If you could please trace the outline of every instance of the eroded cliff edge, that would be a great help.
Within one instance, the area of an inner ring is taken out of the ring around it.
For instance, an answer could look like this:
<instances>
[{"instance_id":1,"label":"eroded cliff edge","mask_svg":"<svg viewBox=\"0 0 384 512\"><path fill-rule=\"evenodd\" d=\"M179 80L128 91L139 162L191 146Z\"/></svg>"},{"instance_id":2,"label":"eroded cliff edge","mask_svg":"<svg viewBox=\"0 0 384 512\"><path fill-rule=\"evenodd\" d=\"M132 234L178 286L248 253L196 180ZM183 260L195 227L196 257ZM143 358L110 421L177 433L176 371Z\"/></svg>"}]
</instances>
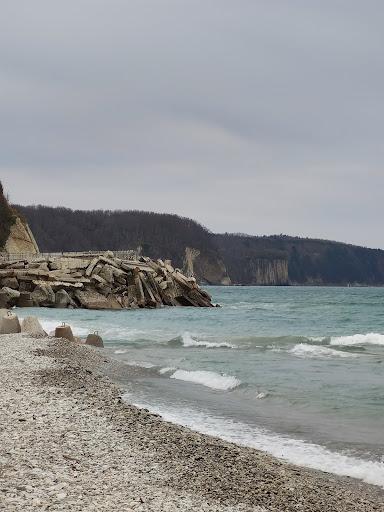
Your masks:
<instances>
[{"instance_id":1,"label":"eroded cliff edge","mask_svg":"<svg viewBox=\"0 0 384 512\"><path fill-rule=\"evenodd\" d=\"M37 254L39 249L35 239L27 223L12 206L10 206L8 201L4 194L3 187L0 181L0 251L12 254L26 253L29 254Z\"/></svg>"}]
</instances>

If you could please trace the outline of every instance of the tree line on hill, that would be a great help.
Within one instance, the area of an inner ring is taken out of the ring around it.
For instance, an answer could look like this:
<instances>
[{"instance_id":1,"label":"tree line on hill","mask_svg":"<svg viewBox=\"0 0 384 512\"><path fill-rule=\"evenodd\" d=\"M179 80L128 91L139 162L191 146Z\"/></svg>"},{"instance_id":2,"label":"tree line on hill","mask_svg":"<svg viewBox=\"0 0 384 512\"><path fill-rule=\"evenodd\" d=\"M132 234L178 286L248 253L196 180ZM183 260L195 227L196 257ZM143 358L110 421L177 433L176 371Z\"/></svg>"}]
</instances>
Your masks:
<instances>
[{"instance_id":1,"label":"tree line on hill","mask_svg":"<svg viewBox=\"0 0 384 512\"><path fill-rule=\"evenodd\" d=\"M200 262L196 267L199 279L213 284L222 282L223 268L233 284L249 285L257 284L372 285L384 285L384 250L370 249L331 241L299 238L286 235L260 236L250 236L242 234L214 234L193 220L175 215L140 211L106 211L102 210L84 211L58 207L16 205L15 207L27 220L42 252L113 250L141 249L143 254L155 259L160 258L171 259L175 266L183 267L185 260L185 251L187 247L200 251ZM279 267L279 275L272 276ZM282 277L284 267L287 275Z\"/></svg>"}]
</instances>

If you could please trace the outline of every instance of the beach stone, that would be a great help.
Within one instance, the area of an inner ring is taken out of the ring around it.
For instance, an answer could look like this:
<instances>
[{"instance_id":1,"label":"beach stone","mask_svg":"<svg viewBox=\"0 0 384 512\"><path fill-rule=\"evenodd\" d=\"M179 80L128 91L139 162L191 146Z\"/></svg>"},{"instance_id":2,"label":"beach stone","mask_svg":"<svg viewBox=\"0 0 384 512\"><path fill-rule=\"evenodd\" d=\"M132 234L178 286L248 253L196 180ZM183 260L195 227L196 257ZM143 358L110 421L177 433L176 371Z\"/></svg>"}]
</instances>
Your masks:
<instances>
[{"instance_id":1,"label":"beach stone","mask_svg":"<svg viewBox=\"0 0 384 512\"><path fill-rule=\"evenodd\" d=\"M97 347L104 347L103 341L101 336L98 335L96 331L95 333L91 334L88 335L86 339L85 344L90 345Z\"/></svg>"},{"instance_id":2,"label":"beach stone","mask_svg":"<svg viewBox=\"0 0 384 512\"><path fill-rule=\"evenodd\" d=\"M47 334L42 327L37 317L35 316L28 316L22 320L21 327L21 332L24 333L28 334L34 337L42 337L47 336Z\"/></svg>"},{"instance_id":3,"label":"beach stone","mask_svg":"<svg viewBox=\"0 0 384 512\"><path fill-rule=\"evenodd\" d=\"M58 338L63 338L68 340L69 341L75 341L75 337L74 336L71 327L68 325L64 324L55 328L55 337Z\"/></svg>"},{"instance_id":4,"label":"beach stone","mask_svg":"<svg viewBox=\"0 0 384 512\"><path fill-rule=\"evenodd\" d=\"M3 334L21 333L21 328L19 320L17 316L11 312L9 310L7 314L0 319L0 333Z\"/></svg>"}]
</instances>

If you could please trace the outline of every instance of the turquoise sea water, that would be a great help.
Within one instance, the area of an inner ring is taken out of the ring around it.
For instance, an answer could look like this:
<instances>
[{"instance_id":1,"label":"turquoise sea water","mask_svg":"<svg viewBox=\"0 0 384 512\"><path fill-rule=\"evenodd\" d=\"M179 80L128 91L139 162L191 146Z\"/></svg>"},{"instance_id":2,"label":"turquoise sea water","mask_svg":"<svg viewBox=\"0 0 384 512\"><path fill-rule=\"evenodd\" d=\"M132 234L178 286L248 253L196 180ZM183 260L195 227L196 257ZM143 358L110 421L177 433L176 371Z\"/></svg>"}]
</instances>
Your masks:
<instances>
[{"instance_id":1,"label":"turquoise sea water","mask_svg":"<svg viewBox=\"0 0 384 512\"><path fill-rule=\"evenodd\" d=\"M209 309L179 308L110 312L46 309L20 311L21 315L36 314L49 331L62 321L68 321L79 336L97 329L105 340L106 351L127 364L144 368L135 378L125 383L127 400L162 414L168 420L242 444L258 448L295 463L340 474L353 476L384 487L384 288L255 287L209 287L209 291L222 307Z\"/></svg>"}]
</instances>

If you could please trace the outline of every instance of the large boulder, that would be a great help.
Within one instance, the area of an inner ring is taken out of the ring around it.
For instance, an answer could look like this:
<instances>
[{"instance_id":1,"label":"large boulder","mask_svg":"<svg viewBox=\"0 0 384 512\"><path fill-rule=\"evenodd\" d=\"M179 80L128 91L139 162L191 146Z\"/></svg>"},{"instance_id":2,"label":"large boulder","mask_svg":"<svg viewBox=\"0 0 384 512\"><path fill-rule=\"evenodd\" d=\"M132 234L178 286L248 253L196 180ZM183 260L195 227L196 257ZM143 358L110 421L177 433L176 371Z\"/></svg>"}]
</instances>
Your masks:
<instances>
[{"instance_id":1,"label":"large boulder","mask_svg":"<svg viewBox=\"0 0 384 512\"><path fill-rule=\"evenodd\" d=\"M6 302L9 306L14 306L19 298L20 296L20 292L11 288L7 287L3 287L1 291L2 291L4 295L2 296L5 298Z\"/></svg>"},{"instance_id":2,"label":"large boulder","mask_svg":"<svg viewBox=\"0 0 384 512\"><path fill-rule=\"evenodd\" d=\"M82 307L89 309L103 310L106 309L121 309L121 306L117 300L117 299L112 296L106 297L99 293L93 290L86 290L82 291L78 290L75 293L76 298L80 303Z\"/></svg>"},{"instance_id":3,"label":"large boulder","mask_svg":"<svg viewBox=\"0 0 384 512\"><path fill-rule=\"evenodd\" d=\"M35 305L38 306L49 307L55 305L55 294L52 288L49 284L42 283L37 285L33 292L31 293L31 297Z\"/></svg>"},{"instance_id":4,"label":"large boulder","mask_svg":"<svg viewBox=\"0 0 384 512\"><path fill-rule=\"evenodd\" d=\"M0 308L8 308L9 306L9 298L7 293L1 290L0 291Z\"/></svg>"},{"instance_id":5,"label":"large boulder","mask_svg":"<svg viewBox=\"0 0 384 512\"><path fill-rule=\"evenodd\" d=\"M17 290L19 289L19 283L16 277L6 277L2 279L2 283L1 281L3 287L7 287L12 289Z\"/></svg>"},{"instance_id":6,"label":"large boulder","mask_svg":"<svg viewBox=\"0 0 384 512\"><path fill-rule=\"evenodd\" d=\"M16 303L16 306L19 307L33 307L33 300L31 299L31 295L29 292L25 291L20 291L20 296Z\"/></svg>"},{"instance_id":7,"label":"large boulder","mask_svg":"<svg viewBox=\"0 0 384 512\"><path fill-rule=\"evenodd\" d=\"M114 279L114 269L112 266L108 265L104 265L99 274L100 277L104 279L108 284L113 283Z\"/></svg>"},{"instance_id":8,"label":"large boulder","mask_svg":"<svg viewBox=\"0 0 384 512\"><path fill-rule=\"evenodd\" d=\"M35 337L43 337L47 336L47 334L42 327L37 317L33 316L30 316L23 319L21 325L21 332L29 335Z\"/></svg>"},{"instance_id":9,"label":"large boulder","mask_svg":"<svg viewBox=\"0 0 384 512\"><path fill-rule=\"evenodd\" d=\"M55 297L55 307L58 308L62 308L75 307L76 305L72 298L69 295L66 290L62 289L56 292Z\"/></svg>"}]
</instances>

